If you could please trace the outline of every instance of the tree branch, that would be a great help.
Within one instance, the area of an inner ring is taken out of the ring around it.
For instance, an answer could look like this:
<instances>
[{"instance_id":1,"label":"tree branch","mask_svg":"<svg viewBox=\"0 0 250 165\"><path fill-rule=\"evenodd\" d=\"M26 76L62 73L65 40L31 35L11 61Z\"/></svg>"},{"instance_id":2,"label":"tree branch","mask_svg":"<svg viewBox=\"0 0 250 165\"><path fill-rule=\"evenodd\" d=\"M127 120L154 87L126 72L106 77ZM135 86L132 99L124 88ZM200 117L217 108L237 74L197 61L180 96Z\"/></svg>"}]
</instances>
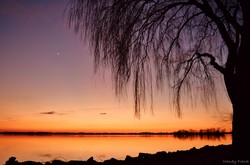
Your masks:
<instances>
[{"instance_id":1,"label":"tree branch","mask_svg":"<svg viewBox=\"0 0 250 165\"><path fill-rule=\"evenodd\" d=\"M211 6L207 3L209 2L204 1L203 0L204 4L202 4L197 1L192 1L194 4L195 5L202 11L203 11L205 15L207 15L210 19L214 21L214 22L217 26L220 33L223 39L228 47L234 47L234 43L231 38L226 29L224 24L223 23L219 18L213 11L211 8Z\"/></svg>"},{"instance_id":2,"label":"tree branch","mask_svg":"<svg viewBox=\"0 0 250 165\"><path fill-rule=\"evenodd\" d=\"M216 69L224 75L225 71L225 70L226 69L221 66L216 62L215 61L215 57L212 55L208 53L202 53L204 54L196 53L199 58L203 57L207 57L210 58L210 64Z\"/></svg>"},{"instance_id":3,"label":"tree branch","mask_svg":"<svg viewBox=\"0 0 250 165\"><path fill-rule=\"evenodd\" d=\"M227 21L233 25L236 31L240 33L241 31L241 27L238 23L237 21L230 13L226 8L224 4L219 0L215 0L216 3L220 9L223 13Z\"/></svg>"}]
</instances>

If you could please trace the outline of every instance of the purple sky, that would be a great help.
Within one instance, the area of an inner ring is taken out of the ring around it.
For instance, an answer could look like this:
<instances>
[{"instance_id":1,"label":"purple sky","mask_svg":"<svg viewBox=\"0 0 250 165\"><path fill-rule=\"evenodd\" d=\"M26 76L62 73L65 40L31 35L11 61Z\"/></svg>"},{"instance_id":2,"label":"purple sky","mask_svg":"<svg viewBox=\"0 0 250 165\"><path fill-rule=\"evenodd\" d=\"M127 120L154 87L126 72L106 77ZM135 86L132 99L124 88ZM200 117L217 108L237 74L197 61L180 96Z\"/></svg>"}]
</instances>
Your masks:
<instances>
[{"instance_id":1,"label":"purple sky","mask_svg":"<svg viewBox=\"0 0 250 165\"><path fill-rule=\"evenodd\" d=\"M88 48L72 30L68 28L66 18L62 15L68 1L64 0L43 0L39 1L29 0L0 0L0 74L1 78L0 87L0 130L59 130L104 131L165 131L184 128L185 129L191 128L195 129L199 128L224 127L225 123L221 124L215 124L222 119L220 115L231 114L231 108L224 93L222 92L218 108L218 111L207 111L200 108L183 110L183 115L182 119L178 119L173 111L169 110L168 105L166 102L168 93L156 95L155 102L155 115L151 115L149 111L143 112L141 120L134 118L134 113L132 101L132 96L128 93L128 97L119 103L115 97L111 81L108 72L103 73L101 72L95 76L93 72L93 60Z\"/></svg>"}]
</instances>

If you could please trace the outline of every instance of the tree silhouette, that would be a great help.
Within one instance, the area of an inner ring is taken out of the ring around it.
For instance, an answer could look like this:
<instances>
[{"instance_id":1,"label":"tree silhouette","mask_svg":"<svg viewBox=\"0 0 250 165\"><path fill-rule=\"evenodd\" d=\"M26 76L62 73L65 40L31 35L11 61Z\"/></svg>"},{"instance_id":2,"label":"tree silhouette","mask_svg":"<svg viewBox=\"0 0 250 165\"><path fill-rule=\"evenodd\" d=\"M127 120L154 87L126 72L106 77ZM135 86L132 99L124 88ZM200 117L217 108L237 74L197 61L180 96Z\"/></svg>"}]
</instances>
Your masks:
<instances>
[{"instance_id":1,"label":"tree silhouette","mask_svg":"<svg viewBox=\"0 0 250 165\"><path fill-rule=\"evenodd\" d=\"M175 107L179 116L181 115L182 95L188 95L191 102L201 102L206 106L216 103L216 83L220 75L223 77L227 92L233 107L233 144L235 151L243 152L246 147L249 147L249 136L246 132L249 124L248 114L249 78L248 68L249 62L249 58L247 45L249 36L247 32L249 28L249 16L247 6L249 6L249 1L245 0L169 0L71 0L68 9L68 15L69 25L74 31L90 41L92 47L94 52L95 62L95 68L102 66L110 67L112 72L116 94L121 95L131 80L133 85L135 109L135 113L139 118L141 106L145 103L147 92L153 101L153 84L160 88L166 85L173 89L173 99Z\"/></svg>"}]
</instances>

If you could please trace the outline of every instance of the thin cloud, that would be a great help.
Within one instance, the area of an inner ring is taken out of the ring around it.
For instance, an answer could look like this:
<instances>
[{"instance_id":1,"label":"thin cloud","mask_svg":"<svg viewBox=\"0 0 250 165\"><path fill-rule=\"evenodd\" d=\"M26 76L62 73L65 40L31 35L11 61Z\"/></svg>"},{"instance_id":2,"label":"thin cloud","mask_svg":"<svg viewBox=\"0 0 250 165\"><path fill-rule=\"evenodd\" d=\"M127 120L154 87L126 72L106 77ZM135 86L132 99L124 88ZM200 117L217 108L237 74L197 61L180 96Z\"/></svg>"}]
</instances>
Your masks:
<instances>
[{"instance_id":1,"label":"thin cloud","mask_svg":"<svg viewBox=\"0 0 250 165\"><path fill-rule=\"evenodd\" d=\"M53 111L49 111L45 112L41 112L38 114L45 115L64 115L64 113L60 113Z\"/></svg>"},{"instance_id":2,"label":"thin cloud","mask_svg":"<svg viewBox=\"0 0 250 165\"><path fill-rule=\"evenodd\" d=\"M40 112L40 114L51 115L55 114L57 112L53 111L49 111L47 112Z\"/></svg>"},{"instance_id":3,"label":"thin cloud","mask_svg":"<svg viewBox=\"0 0 250 165\"><path fill-rule=\"evenodd\" d=\"M39 156L43 157L52 158L52 154L39 154Z\"/></svg>"},{"instance_id":4,"label":"thin cloud","mask_svg":"<svg viewBox=\"0 0 250 165\"><path fill-rule=\"evenodd\" d=\"M12 117L6 117L5 119L4 117L2 121L0 121L1 122L7 122L5 121L12 122L17 121L17 119Z\"/></svg>"}]
</instances>

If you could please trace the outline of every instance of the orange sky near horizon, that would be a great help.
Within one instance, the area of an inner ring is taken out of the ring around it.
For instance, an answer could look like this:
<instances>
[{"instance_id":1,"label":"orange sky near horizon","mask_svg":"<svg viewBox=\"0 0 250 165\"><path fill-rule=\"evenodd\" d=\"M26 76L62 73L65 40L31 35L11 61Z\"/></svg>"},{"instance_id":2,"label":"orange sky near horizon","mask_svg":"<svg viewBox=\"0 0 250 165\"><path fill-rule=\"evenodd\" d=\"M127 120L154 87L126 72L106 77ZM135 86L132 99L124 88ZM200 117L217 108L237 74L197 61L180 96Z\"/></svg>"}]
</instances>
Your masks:
<instances>
[{"instance_id":1,"label":"orange sky near horizon","mask_svg":"<svg viewBox=\"0 0 250 165\"><path fill-rule=\"evenodd\" d=\"M188 107L184 107L182 117L178 118L175 112L169 108L167 91L160 93L155 93L154 104L154 115L148 110L143 111L140 120L134 116L133 98L129 90L127 98L122 98L120 102L115 97L110 75L108 71L94 75L93 68L93 59L88 48L66 25L66 18L62 18L63 11L66 6L67 0L60 1L56 0L48 0L38 1L26 0L22 1L14 0L10 1L6 0L0 0L0 75L1 79L0 86L0 131L38 131L101 132L165 132L174 131L182 129L194 129L221 128L230 131L231 127L230 121L224 122L232 112L231 106L225 93L222 89L218 93L218 109L205 109L199 105L195 108Z\"/></svg>"}]
</instances>

